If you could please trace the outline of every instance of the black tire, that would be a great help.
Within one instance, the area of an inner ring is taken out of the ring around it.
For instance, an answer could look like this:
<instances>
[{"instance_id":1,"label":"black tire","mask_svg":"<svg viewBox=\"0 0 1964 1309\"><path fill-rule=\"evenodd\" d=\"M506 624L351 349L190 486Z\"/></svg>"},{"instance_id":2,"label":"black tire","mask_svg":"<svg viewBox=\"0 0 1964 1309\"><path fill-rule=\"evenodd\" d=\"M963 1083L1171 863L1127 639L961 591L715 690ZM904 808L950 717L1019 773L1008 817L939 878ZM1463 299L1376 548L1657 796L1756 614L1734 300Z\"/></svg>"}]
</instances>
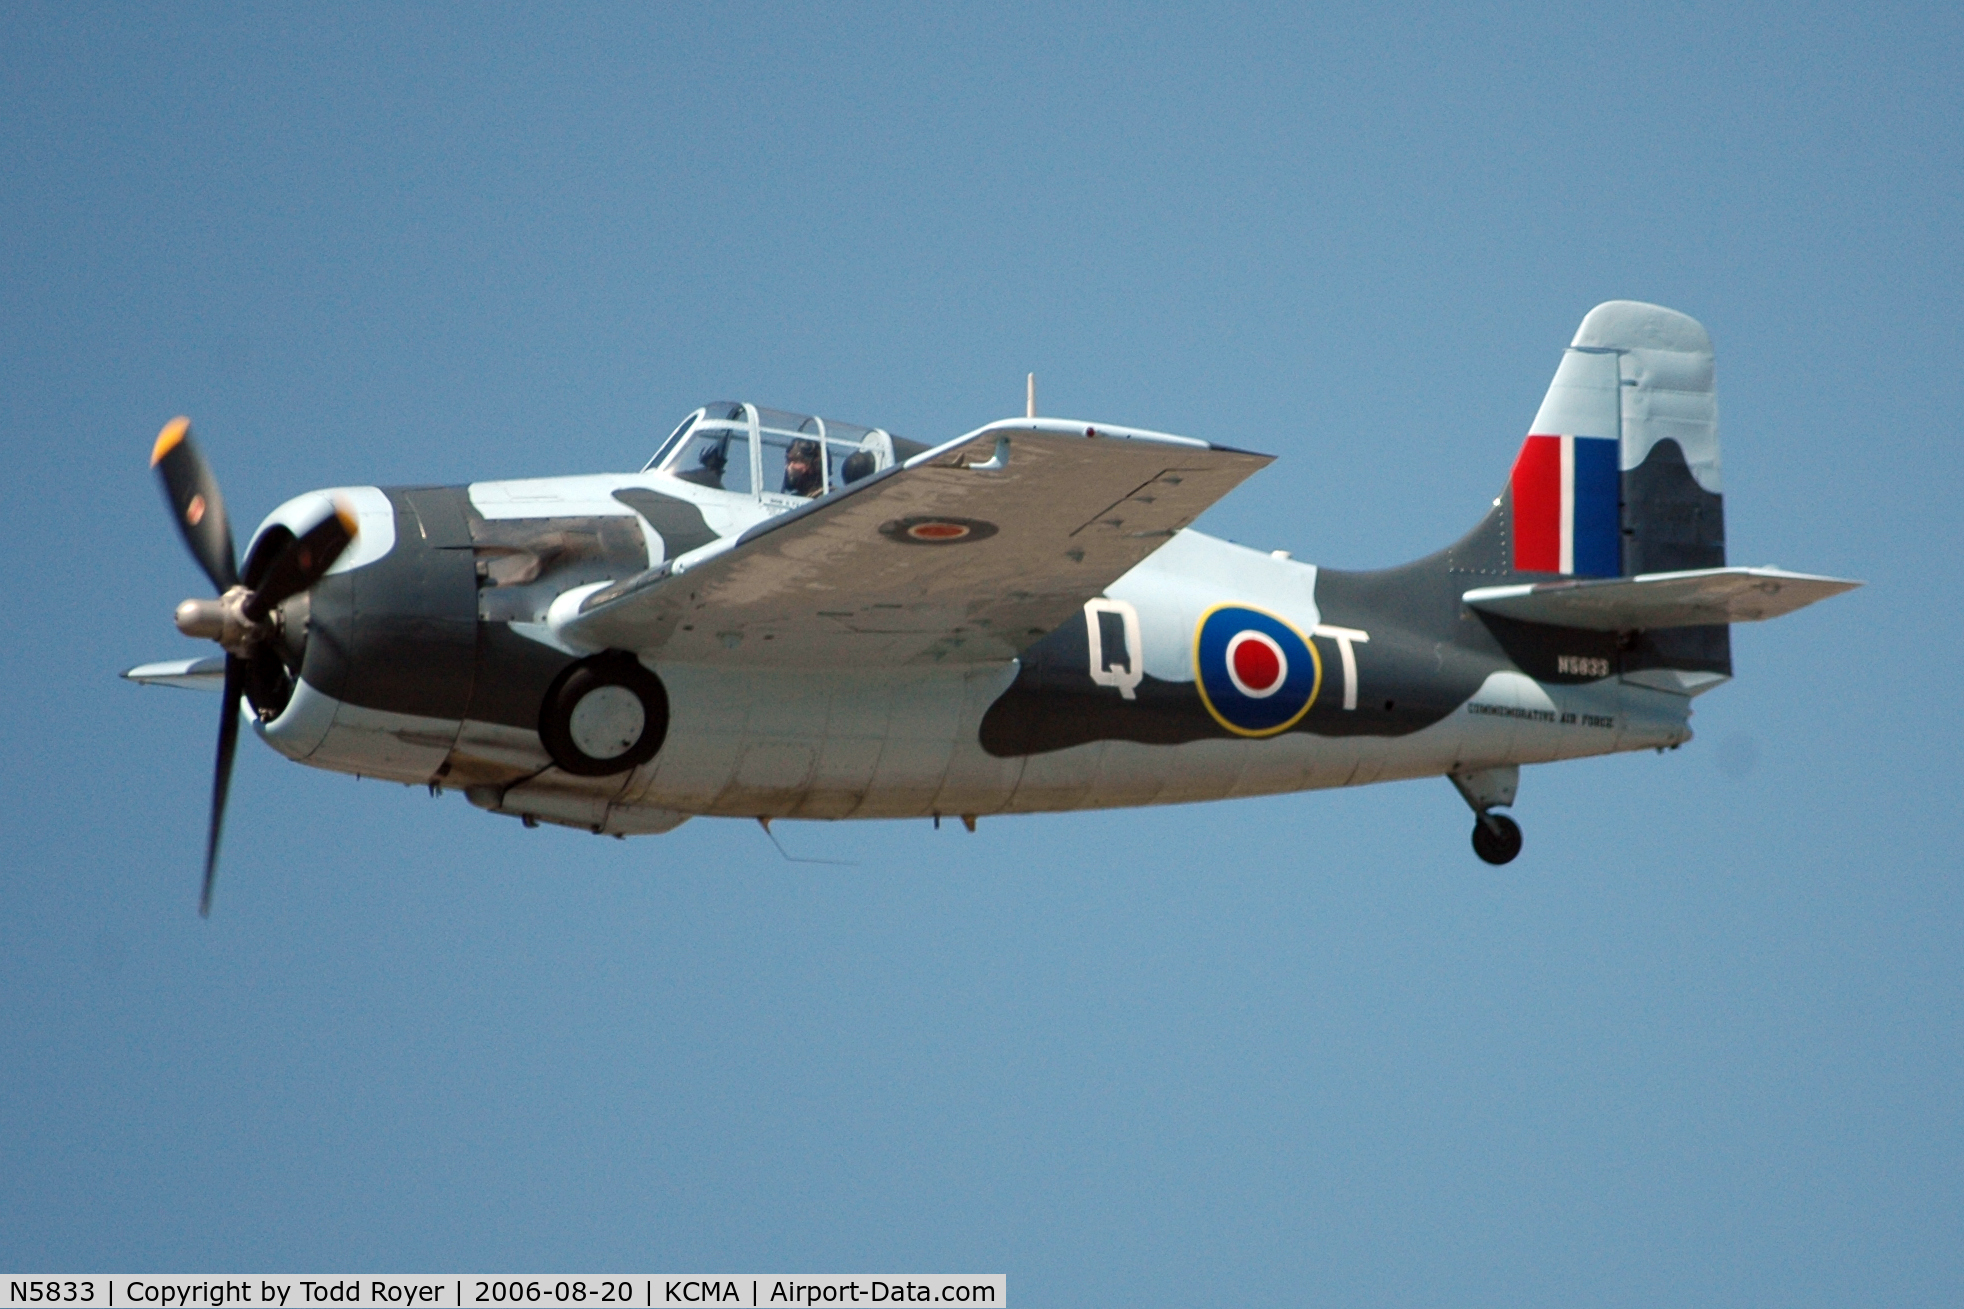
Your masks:
<instances>
[{"instance_id":1,"label":"black tire","mask_svg":"<svg viewBox=\"0 0 1964 1309\"><path fill-rule=\"evenodd\" d=\"M555 764L566 772L582 776L605 776L630 770L654 757L664 742L669 720L669 702L661 682L630 653L611 651L576 663L560 674L546 694L540 713L539 736Z\"/></svg>"},{"instance_id":2,"label":"black tire","mask_svg":"<svg viewBox=\"0 0 1964 1309\"><path fill-rule=\"evenodd\" d=\"M1472 833L1472 846L1479 858L1492 865L1503 865L1513 860L1522 851L1523 837L1520 827L1506 815L1488 813L1477 820Z\"/></svg>"}]
</instances>

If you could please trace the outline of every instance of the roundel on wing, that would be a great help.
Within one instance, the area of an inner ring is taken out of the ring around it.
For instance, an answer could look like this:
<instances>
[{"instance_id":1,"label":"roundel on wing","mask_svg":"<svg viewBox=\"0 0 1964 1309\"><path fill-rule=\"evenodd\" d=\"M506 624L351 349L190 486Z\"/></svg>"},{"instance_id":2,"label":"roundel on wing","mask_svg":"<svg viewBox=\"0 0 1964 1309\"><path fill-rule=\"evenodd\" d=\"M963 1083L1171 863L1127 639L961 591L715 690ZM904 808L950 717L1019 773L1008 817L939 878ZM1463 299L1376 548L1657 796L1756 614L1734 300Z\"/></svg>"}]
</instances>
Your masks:
<instances>
[{"instance_id":1,"label":"roundel on wing","mask_svg":"<svg viewBox=\"0 0 1964 1309\"><path fill-rule=\"evenodd\" d=\"M1204 704L1216 721L1239 736L1262 737L1280 733L1301 719L1313 703L1320 687L1322 666L1313 645L1295 627L1275 615L1245 606L1229 605L1208 610L1196 628L1194 647L1195 678Z\"/></svg>"},{"instance_id":2,"label":"roundel on wing","mask_svg":"<svg viewBox=\"0 0 1964 1309\"><path fill-rule=\"evenodd\" d=\"M887 539L904 544L944 545L984 540L997 534L997 525L982 520L939 516L914 516L890 520L876 529Z\"/></svg>"}]
</instances>

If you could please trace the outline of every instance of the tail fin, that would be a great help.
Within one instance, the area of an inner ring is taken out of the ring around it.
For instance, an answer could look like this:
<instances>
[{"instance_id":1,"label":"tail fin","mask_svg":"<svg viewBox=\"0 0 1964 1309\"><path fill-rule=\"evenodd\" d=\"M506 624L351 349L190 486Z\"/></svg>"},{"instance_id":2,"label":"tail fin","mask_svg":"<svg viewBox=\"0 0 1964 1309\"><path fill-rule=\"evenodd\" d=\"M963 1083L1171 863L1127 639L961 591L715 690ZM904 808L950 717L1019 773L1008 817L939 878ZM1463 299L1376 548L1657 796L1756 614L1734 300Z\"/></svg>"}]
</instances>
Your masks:
<instances>
[{"instance_id":1,"label":"tail fin","mask_svg":"<svg viewBox=\"0 0 1964 1309\"><path fill-rule=\"evenodd\" d=\"M1682 313L1637 302L1612 301L1589 311L1566 352L1502 493L1474 529L1446 549L1399 567L1361 573L1319 568L1315 592L1325 623L1385 630L1373 640L1374 660L1386 659L1399 624L1416 660L1435 664L1446 642L1496 643L1522 671L1540 680L1594 680L1612 666L1623 681L1693 695L1731 676L1729 624L1774 617L1861 584L1767 568L1726 568L1712 348L1704 327ZM1478 618L1477 633L1460 625Z\"/></svg>"},{"instance_id":2,"label":"tail fin","mask_svg":"<svg viewBox=\"0 0 1964 1309\"><path fill-rule=\"evenodd\" d=\"M1505 566L1516 581L1622 577L1724 567L1726 560L1713 350L1704 326L1684 313L1630 300L1600 304L1585 316L1564 356L1514 464L1499 521ZM1691 680L1706 686L1731 675L1729 628L1710 624L1635 632L1620 654L1625 675L1677 688Z\"/></svg>"},{"instance_id":3,"label":"tail fin","mask_svg":"<svg viewBox=\"0 0 1964 1309\"><path fill-rule=\"evenodd\" d=\"M1588 312L1565 354L1502 492L1478 524L1446 549L1397 567L1367 572L1319 568L1315 591L1323 624L1371 631L1371 662L1383 669L1405 659L1417 683L1442 668L1447 647L1504 655L1529 676L1544 682L1594 681L1605 676L1682 695L1695 695L1731 677L1730 623L1771 618L1861 584L1840 579L1726 566L1712 346L1703 326L1680 312L1642 303L1613 300Z\"/></svg>"},{"instance_id":4,"label":"tail fin","mask_svg":"<svg viewBox=\"0 0 1964 1309\"><path fill-rule=\"evenodd\" d=\"M1708 333L1695 319L1668 309L1627 300L1600 304L1585 317L1563 359L1511 472L1511 566L1518 573L1581 577L1611 577L1724 566L1725 553L1713 353Z\"/></svg>"}]
</instances>

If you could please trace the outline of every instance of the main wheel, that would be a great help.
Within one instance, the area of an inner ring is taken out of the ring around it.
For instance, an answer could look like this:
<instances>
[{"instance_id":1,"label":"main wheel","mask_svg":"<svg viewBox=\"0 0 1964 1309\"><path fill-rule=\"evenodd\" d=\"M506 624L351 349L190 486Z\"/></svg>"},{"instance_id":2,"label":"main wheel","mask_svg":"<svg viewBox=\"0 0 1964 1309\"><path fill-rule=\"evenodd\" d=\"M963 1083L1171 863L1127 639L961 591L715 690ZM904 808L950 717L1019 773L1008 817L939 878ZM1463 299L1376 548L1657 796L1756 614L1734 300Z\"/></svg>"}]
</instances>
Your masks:
<instances>
[{"instance_id":1,"label":"main wheel","mask_svg":"<svg viewBox=\"0 0 1964 1309\"><path fill-rule=\"evenodd\" d=\"M557 678L545 696L540 715L539 736L555 763L567 772L583 776L604 776L629 770L654 757L664 741L669 719L668 699L661 682L632 655L615 650L573 664Z\"/></svg>"},{"instance_id":2,"label":"main wheel","mask_svg":"<svg viewBox=\"0 0 1964 1309\"><path fill-rule=\"evenodd\" d=\"M1479 858L1492 865L1503 865L1511 861L1519 854L1523 844L1523 836L1520 828L1512 819L1504 815L1488 813L1476 820L1472 835L1472 845Z\"/></svg>"}]
</instances>

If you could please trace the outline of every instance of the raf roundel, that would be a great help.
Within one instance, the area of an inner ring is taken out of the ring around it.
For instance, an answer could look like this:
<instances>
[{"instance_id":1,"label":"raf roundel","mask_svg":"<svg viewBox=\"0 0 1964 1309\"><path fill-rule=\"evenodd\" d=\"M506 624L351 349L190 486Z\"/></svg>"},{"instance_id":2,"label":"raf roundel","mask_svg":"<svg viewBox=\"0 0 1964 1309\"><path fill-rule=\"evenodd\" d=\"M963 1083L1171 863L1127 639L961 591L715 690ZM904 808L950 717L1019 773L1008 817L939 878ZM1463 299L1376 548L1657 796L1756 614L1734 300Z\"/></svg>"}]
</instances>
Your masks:
<instances>
[{"instance_id":1,"label":"raf roundel","mask_svg":"<svg viewBox=\"0 0 1964 1309\"><path fill-rule=\"evenodd\" d=\"M996 524L976 519L934 516L916 516L890 520L877 528L880 534L890 540L903 544L936 546L981 541L997 534Z\"/></svg>"},{"instance_id":2,"label":"raf roundel","mask_svg":"<svg viewBox=\"0 0 1964 1309\"><path fill-rule=\"evenodd\" d=\"M1313 704L1321 683L1320 659L1311 643L1292 625L1271 613L1239 605L1218 606L1203 616L1195 631L1194 655L1197 685L1207 710L1223 727L1240 736L1261 737L1278 734L1298 722Z\"/></svg>"}]
</instances>

